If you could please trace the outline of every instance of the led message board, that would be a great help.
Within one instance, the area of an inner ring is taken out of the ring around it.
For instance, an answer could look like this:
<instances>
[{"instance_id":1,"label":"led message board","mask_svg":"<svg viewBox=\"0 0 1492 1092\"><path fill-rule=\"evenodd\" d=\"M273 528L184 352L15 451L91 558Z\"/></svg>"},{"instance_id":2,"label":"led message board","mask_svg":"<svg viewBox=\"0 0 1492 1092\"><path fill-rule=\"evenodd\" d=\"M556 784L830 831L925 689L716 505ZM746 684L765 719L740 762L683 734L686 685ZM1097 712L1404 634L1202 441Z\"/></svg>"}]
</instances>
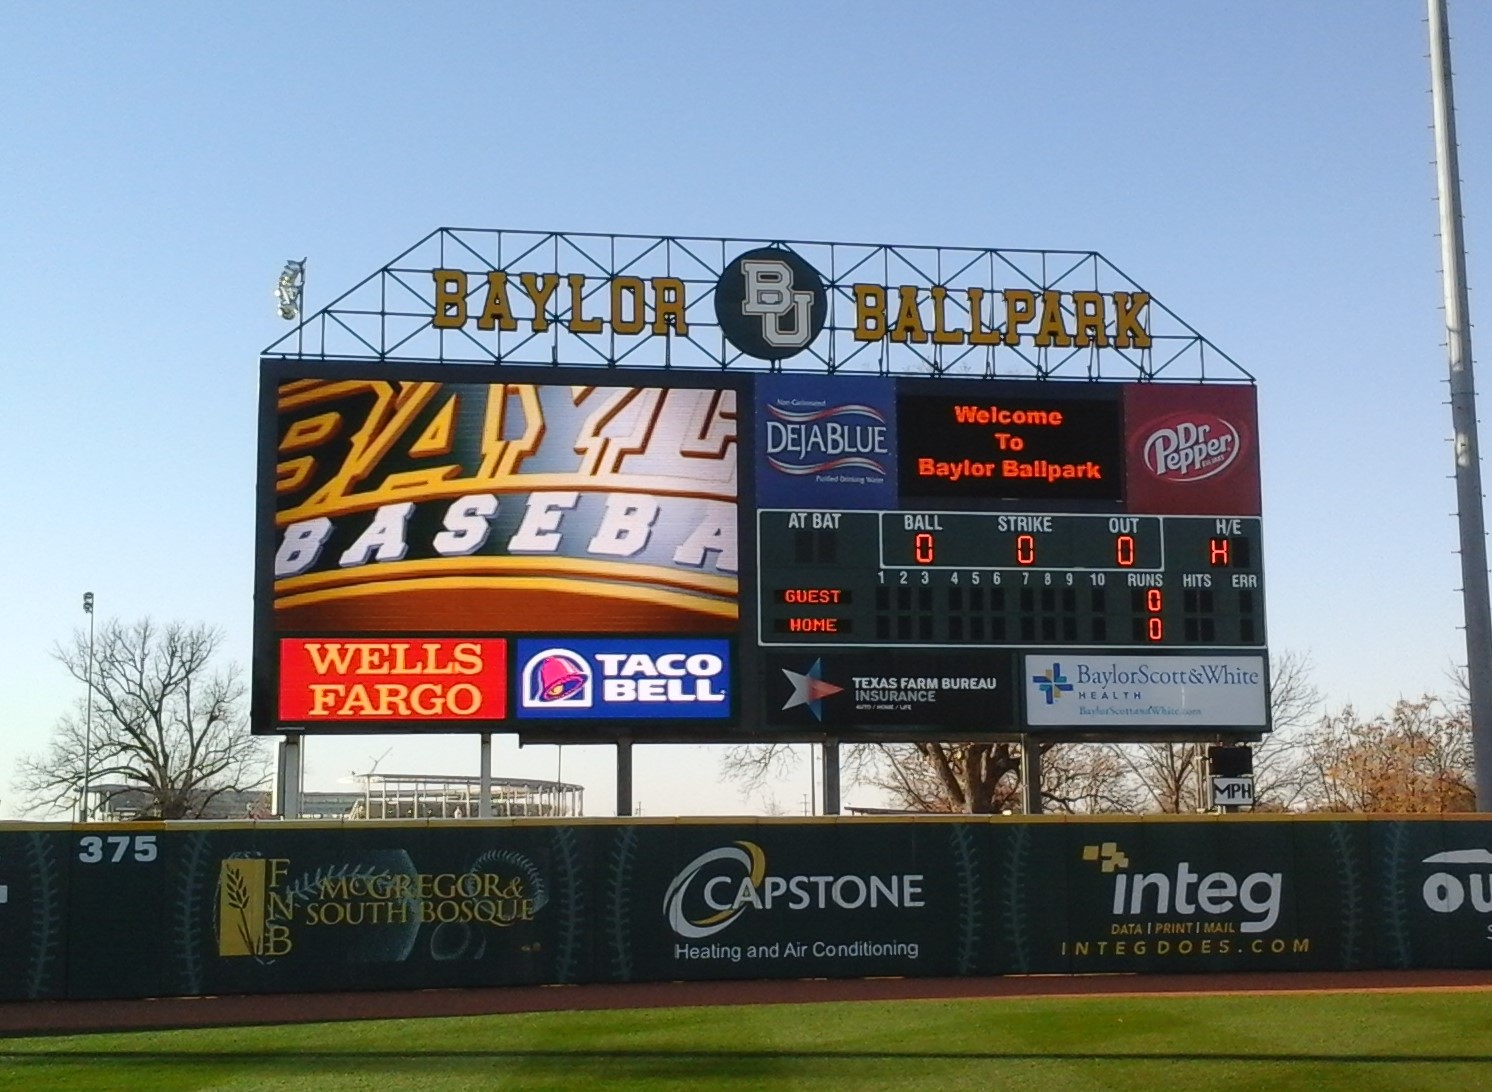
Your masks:
<instances>
[{"instance_id":1,"label":"led message board","mask_svg":"<svg viewBox=\"0 0 1492 1092\"><path fill-rule=\"evenodd\" d=\"M1263 557L1253 388L1233 385L943 380L893 377L326 364L289 360L264 364L253 728L257 731L513 731L535 741L937 736L1268 729Z\"/></svg>"},{"instance_id":2,"label":"led message board","mask_svg":"<svg viewBox=\"0 0 1492 1092\"><path fill-rule=\"evenodd\" d=\"M550 720L587 721L604 732L631 723L733 725L739 717L735 666L739 613L737 390L731 383L670 376L665 384L607 373L541 374L542 382L478 369L400 367L360 373L292 362L267 362L263 373L254 730L518 730Z\"/></svg>"}]
</instances>

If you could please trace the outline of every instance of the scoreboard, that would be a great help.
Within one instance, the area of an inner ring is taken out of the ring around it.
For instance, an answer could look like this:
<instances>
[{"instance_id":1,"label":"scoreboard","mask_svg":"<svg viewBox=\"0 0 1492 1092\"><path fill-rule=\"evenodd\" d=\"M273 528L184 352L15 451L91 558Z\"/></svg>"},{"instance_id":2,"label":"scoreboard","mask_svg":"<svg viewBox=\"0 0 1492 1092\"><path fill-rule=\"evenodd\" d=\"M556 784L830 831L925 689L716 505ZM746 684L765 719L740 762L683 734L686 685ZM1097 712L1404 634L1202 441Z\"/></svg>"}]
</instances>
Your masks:
<instances>
[{"instance_id":1,"label":"scoreboard","mask_svg":"<svg viewBox=\"0 0 1492 1092\"><path fill-rule=\"evenodd\" d=\"M261 393L253 729L258 732L513 731L534 742L990 737L1035 731L1067 736L1256 733L1267 729L1267 650L1256 410L1251 385L996 380L789 373L716 373L411 365L353 368L310 361L267 361Z\"/></svg>"},{"instance_id":2,"label":"scoreboard","mask_svg":"<svg viewBox=\"0 0 1492 1092\"><path fill-rule=\"evenodd\" d=\"M755 625L767 724L836 732L958 732L958 738L1036 730L1072 736L1259 732L1268 728L1266 627L1256 420L1252 388L1189 384L832 379L760 378L756 396Z\"/></svg>"},{"instance_id":3,"label":"scoreboard","mask_svg":"<svg viewBox=\"0 0 1492 1092\"><path fill-rule=\"evenodd\" d=\"M1176 647L1259 648L1265 643L1258 518L1001 512L804 512L765 510L758 512L761 644L766 645L862 644L877 645Z\"/></svg>"}]
</instances>

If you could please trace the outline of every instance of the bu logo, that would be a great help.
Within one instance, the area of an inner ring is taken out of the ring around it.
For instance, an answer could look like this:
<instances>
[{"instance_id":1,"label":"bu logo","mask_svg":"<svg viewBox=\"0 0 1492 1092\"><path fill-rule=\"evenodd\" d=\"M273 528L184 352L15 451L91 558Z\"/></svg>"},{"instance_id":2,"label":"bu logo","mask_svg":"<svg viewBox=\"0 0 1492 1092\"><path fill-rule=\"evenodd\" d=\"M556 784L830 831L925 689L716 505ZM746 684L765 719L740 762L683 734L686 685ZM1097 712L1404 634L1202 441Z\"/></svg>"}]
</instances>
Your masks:
<instances>
[{"instance_id":1,"label":"bu logo","mask_svg":"<svg viewBox=\"0 0 1492 1092\"><path fill-rule=\"evenodd\" d=\"M823 328L827 315L827 294L820 274L795 252L781 248L762 248L742 254L724 268L715 292L716 315L725 336L740 352L762 359L779 359L794 355L811 344Z\"/></svg>"},{"instance_id":2,"label":"bu logo","mask_svg":"<svg viewBox=\"0 0 1492 1092\"><path fill-rule=\"evenodd\" d=\"M745 283L745 297L740 307L744 315L760 316L762 323L762 337L771 346L784 348L801 349L813 339L811 318L814 295L811 291L793 291L793 270L787 263L776 259L755 259L741 262ZM785 326L783 321L786 316L792 316Z\"/></svg>"}]
</instances>

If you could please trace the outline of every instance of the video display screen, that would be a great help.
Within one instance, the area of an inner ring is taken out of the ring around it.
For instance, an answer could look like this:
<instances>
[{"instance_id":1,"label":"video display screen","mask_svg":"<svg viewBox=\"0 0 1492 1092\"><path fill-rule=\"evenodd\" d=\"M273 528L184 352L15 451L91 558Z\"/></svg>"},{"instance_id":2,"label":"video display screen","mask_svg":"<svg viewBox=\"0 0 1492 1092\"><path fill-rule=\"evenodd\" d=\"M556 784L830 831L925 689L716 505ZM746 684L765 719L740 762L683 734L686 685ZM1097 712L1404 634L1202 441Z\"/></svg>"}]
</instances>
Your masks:
<instances>
[{"instance_id":1,"label":"video display screen","mask_svg":"<svg viewBox=\"0 0 1492 1092\"><path fill-rule=\"evenodd\" d=\"M257 732L514 732L537 741L690 740L941 733L945 738L1053 727L1210 727L1258 706L1266 637L1254 390L1226 385L997 380L371 364L273 360L262 369L253 728ZM1150 680L1144 687L1113 684L1117 674Z\"/></svg>"}]
</instances>

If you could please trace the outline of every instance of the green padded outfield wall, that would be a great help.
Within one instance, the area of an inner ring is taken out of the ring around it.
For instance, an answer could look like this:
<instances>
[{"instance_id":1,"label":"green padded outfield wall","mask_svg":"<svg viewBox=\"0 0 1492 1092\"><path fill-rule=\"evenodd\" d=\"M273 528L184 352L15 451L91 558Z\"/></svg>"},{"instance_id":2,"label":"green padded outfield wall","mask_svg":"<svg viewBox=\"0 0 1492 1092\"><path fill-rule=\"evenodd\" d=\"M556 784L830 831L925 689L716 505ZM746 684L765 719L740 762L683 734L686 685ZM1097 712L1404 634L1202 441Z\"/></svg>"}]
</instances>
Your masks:
<instances>
[{"instance_id":1,"label":"green padded outfield wall","mask_svg":"<svg viewBox=\"0 0 1492 1092\"><path fill-rule=\"evenodd\" d=\"M82 998L667 980L1387 968L1492 967L1492 823L1475 818L1147 817L1128 818L917 817L804 820L544 820L310 823L0 824L0 999Z\"/></svg>"}]
</instances>

